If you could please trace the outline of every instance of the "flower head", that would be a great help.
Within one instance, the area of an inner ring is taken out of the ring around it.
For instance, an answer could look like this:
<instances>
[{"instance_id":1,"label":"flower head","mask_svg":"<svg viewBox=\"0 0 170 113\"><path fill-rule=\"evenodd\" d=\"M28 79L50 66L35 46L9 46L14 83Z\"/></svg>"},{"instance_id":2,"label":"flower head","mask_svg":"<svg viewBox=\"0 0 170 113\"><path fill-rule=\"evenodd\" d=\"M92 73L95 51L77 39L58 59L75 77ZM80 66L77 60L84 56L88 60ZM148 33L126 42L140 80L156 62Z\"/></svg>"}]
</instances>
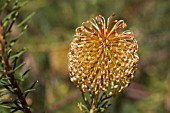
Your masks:
<instances>
[{"instance_id":1,"label":"flower head","mask_svg":"<svg viewBox=\"0 0 170 113\"><path fill-rule=\"evenodd\" d=\"M69 64L68 66L70 74L70 80L78 87L79 87L82 92L93 91L97 93L101 90L105 91L110 95L116 94L116 92L120 92L130 84L130 82L134 75L136 68L137 63L139 58L137 53L138 49L137 41L135 40L132 32L128 30L128 31L121 32L122 28L126 27L126 23L122 20L113 20L114 14L112 14L106 21L104 17L100 15L87 21L82 24L82 26L77 28L76 31L75 38L72 40L69 55L68 53L69 60Z\"/></svg>"}]
</instances>

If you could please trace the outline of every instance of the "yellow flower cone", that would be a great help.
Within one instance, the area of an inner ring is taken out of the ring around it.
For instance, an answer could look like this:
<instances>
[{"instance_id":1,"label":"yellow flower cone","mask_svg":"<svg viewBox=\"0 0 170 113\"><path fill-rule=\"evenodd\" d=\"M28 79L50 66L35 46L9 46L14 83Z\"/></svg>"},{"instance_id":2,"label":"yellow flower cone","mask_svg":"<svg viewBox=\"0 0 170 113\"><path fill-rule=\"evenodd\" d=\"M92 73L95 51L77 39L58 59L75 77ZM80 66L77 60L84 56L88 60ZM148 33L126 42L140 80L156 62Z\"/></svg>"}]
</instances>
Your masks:
<instances>
[{"instance_id":1,"label":"yellow flower cone","mask_svg":"<svg viewBox=\"0 0 170 113\"><path fill-rule=\"evenodd\" d=\"M75 38L72 40L70 50L68 55L69 59L69 65L68 65L70 76L70 80L78 87L79 87L82 92L89 92L93 91L97 93L101 90L107 92L108 95L114 95L118 92L120 92L130 84L131 80L134 76L134 75L139 58L137 53L138 49L137 41L135 40L132 32L128 30L123 32L120 31L125 27L126 27L126 23L122 20L113 20L114 14L112 14L106 21L104 17L100 15L87 21L82 24L82 26L77 28L76 31Z\"/></svg>"}]
</instances>

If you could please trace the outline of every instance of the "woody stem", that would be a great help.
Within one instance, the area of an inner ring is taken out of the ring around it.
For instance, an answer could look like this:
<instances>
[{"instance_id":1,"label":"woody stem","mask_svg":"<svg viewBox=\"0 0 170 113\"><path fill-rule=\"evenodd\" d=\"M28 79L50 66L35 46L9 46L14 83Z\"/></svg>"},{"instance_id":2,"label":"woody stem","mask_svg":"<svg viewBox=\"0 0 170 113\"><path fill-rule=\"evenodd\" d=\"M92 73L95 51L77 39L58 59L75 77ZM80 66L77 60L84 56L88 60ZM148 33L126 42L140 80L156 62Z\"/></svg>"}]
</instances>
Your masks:
<instances>
[{"instance_id":1,"label":"woody stem","mask_svg":"<svg viewBox=\"0 0 170 113\"><path fill-rule=\"evenodd\" d=\"M2 62L4 66L4 73L9 77L9 81L13 88L14 90L15 88L14 93L18 98L21 104L22 108L19 109L25 112L23 113L32 113L26 101L26 99L20 87L19 86L19 85L17 81L14 76L13 71L13 70L10 65L9 61L9 57L8 59L6 52L6 48L5 41L2 35L2 28L0 25L0 38L1 52Z\"/></svg>"},{"instance_id":2,"label":"woody stem","mask_svg":"<svg viewBox=\"0 0 170 113\"><path fill-rule=\"evenodd\" d=\"M97 113L95 112L97 107L97 102L99 94L100 93L95 94L94 92L94 98L92 99L92 103L90 111L90 113Z\"/></svg>"}]
</instances>

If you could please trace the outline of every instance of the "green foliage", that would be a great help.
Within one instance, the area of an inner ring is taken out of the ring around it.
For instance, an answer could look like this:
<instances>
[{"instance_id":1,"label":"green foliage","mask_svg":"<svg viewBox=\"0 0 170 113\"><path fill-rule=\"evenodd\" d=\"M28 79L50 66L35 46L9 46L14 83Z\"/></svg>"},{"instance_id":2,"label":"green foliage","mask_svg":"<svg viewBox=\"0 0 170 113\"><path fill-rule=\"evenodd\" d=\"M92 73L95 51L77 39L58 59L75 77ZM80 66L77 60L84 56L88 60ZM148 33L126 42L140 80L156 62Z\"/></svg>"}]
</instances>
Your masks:
<instances>
[{"instance_id":1,"label":"green foliage","mask_svg":"<svg viewBox=\"0 0 170 113\"><path fill-rule=\"evenodd\" d=\"M114 12L117 14L116 18L125 20L128 24L127 28L134 32L135 37L138 41L139 47L140 60L135 78L129 88L124 93L114 98L112 104L107 112L114 113L112 112L121 113L169 113L170 107L168 107L170 90L169 83L170 69L169 65L170 61L169 57L170 43L169 37L170 19L170 0L163 0L126 0L122 1L118 0L33 0L21 12L24 17L29 12L35 9L37 13L29 23L30 28L26 38L17 46L21 47L25 46L29 48L30 52L29 57L30 61L33 61L32 66L34 66L31 73L35 76L32 80L38 79L41 85L37 89L37 93L34 97L34 101L36 112L43 112L45 108L49 113L68 113L68 111L74 113L80 113L79 109L75 109L77 105L77 100L81 100L81 93L76 97L72 96L72 95L73 91L78 90L68 81L67 62L67 53L70 39L71 41L76 27L81 25L82 22L96 15L102 14L103 16L107 17ZM71 96L72 100L65 101L66 98ZM41 101L35 97L41 97ZM60 87L64 85L64 88ZM52 108L48 107L52 105Z\"/></svg>"},{"instance_id":2,"label":"green foliage","mask_svg":"<svg viewBox=\"0 0 170 113\"><path fill-rule=\"evenodd\" d=\"M33 13L29 15L23 20L19 22L17 20L19 16L19 10L26 4L25 0L24 2L18 2L18 0L7 0L7 1L3 3L0 13L2 16L0 20L2 20L0 27L0 41L1 45L0 58L1 59L0 66L1 64L0 71L0 105L1 109L4 108L8 109L8 112L13 113L19 111L21 111L27 113L31 113L31 109L26 100L29 93L35 90L34 87L37 82L37 81L32 84L30 88L23 90L21 88L21 84L24 80L24 76L29 72L29 69L24 72L22 72L23 68L25 65L25 63L20 61L20 58L21 60L24 53L25 55L26 49L22 49L18 51L14 49L13 48L14 45L27 29L27 25L24 24L32 17L34 13ZM15 35L11 34L15 32L17 32L16 31L20 29L22 29ZM5 12L7 8L9 8L9 12Z\"/></svg>"},{"instance_id":3,"label":"green foliage","mask_svg":"<svg viewBox=\"0 0 170 113\"><path fill-rule=\"evenodd\" d=\"M128 24L128 29L134 32L134 34L138 42L139 46L140 61L138 65L138 69L135 78L129 88L122 94L113 99L112 104L106 112L111 113L115 112L118 113L170 113L170 66L170 53L169 55L170 47L170 32L170 1L168 0L92 0L30 0L29 4L21 8L19 14L17 23L24 19L29 13L36 9L36 15L28 22L29 26L28 32L25 33L24 27L20 28L20 32L22 28L26 38L18 40L13 47L17 51L22 50L21 48L25 47L29 49L28 53L21 56L23 59L27 59L30 63L31 70L30 74L35 75L24 81L25 83L21 82L28 89L27 84L33 81L39 80L39 85L36 86L36 92L32 92L33 106L35 113L42 113L45 111L49 113L78 113L80 112L77 106L77 102L83 101L80 94L73 96L74 92L80 92L68 81L67 62L67 53L70 39L72 40L75 28L81 25L81 22L100 14L107 17L114 11L117 15L117 19L124 19ZM4 4L7 0L0 0L0 10ZM0 20L1 21L4 14L10 11L6 7L5 13L1 13ZM4 113L10 113L2 108L0 110ZM11 40L15 38L7 38ZM17 61L21 62L21 59ZM28 73L26 72L26 78ZM1 65L0 68L2 70Z\"/></svg>"},{"instance_id":4,"label":"green foliage","mask_svg":"<svg viewBox=\"0 0 170 113\"><path fill-rule=\"evenodd\" d=\"M102 91L100 91L97 99L96 107L95 112L98 113L105 113L108 108L111 104L111 98L114 96L108 96L106 92ZM85 113L89 113L92 105L93 103L93 101L95 94L91 93L93 94L86 93L82 93L82 95L85 105L81 104L83 103L78 103L78 106L81 112Z\"/></svg>"}]
</instances>

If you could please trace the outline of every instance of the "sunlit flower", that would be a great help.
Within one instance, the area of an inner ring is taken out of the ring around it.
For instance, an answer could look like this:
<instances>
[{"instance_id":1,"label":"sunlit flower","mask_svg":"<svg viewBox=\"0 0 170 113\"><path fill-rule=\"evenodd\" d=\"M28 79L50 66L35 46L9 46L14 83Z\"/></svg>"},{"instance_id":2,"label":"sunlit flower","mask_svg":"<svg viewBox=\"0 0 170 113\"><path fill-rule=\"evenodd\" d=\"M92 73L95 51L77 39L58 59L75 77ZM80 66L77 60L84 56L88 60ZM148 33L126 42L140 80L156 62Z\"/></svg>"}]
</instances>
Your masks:
<instances>
[{"instance_id":1,"label":"sunlit flower","mask_svg":"<svg viewBox=\"0 0 170 113\"><path fill-rule=\"evenodd\" d=\"M114 95L116 92L120 92L130 84L131 80L134 76L135 71L137 62L139 58L137 53L138 49L138 46L133 34L130 30L122 32L122 28L126 27L126 23L122 20L113 20L114 14L112 14L107 20L102 16L100 15L87 21L82 24L82 26L77 28L76 31L75 38L72 40L69 55L68 53L69 60L69 64L68 66L70 74L70 80L78 87L79 87L82 92L93 91L97 93L101 90L106 92L110 95Z\"/></svg>"}]
</instances>

